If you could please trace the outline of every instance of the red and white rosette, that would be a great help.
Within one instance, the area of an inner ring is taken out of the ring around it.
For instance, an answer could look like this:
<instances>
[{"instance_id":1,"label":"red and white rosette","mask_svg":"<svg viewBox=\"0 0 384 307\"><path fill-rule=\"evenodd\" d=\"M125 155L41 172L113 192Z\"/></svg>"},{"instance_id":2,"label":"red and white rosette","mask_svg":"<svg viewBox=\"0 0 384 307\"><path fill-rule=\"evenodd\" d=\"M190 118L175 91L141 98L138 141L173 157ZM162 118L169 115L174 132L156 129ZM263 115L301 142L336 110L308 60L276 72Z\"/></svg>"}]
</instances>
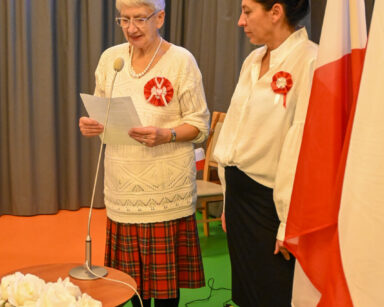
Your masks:
<instances>
[{"instance_id":1,"label":"red and white rosette","mask_svg":"<svg viewBox=\"0 0 384 307\"><path fill-rule=\"evenodd\" d=\"M171 100L173 96L174 92L171 82L167 79L163 77L155 77L147 82L144 88L144 95L147 101L152 104L156 106L167 106Z\"/></svg>"},{"instance_id":2,"label":"red and white rosette","mask_svg":"<svg viewBox=\"0 0 384 307\"><path fill-rule=\"evenodd\" d=\"M284 95L284 100L283 105L286 109L286 98L287 94L292 87L293 83L292 77L290 73L283 71L279 71L273 76L271 84L272 90L277 94ZM275 103L279 102L278 101L279 96L276 96Z\"/></svg>"}]
</instances>

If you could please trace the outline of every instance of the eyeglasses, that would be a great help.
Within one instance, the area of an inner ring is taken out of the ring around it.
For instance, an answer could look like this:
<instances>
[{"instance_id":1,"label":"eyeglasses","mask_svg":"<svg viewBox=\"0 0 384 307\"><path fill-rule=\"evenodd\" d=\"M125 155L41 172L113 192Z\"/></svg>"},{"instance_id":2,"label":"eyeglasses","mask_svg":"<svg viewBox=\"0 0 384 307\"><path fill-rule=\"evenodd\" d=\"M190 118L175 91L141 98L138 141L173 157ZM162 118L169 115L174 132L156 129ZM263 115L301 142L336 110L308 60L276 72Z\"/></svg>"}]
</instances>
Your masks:
<instances>
[{"instance_id":1,"label":"eyeglasses","mask_svg":"<svg viewBox=\"0 0 384 307\"><path fill-rule=\"evenodd\" d=\"M115 19L117 24L124 29L129 27L131 23L131 21L134 26L139 28L144 26L149 19L157 13L157 11L154 11L153 13L146 17L135 18L117 17Z\"/></svg>"}]
</instances>

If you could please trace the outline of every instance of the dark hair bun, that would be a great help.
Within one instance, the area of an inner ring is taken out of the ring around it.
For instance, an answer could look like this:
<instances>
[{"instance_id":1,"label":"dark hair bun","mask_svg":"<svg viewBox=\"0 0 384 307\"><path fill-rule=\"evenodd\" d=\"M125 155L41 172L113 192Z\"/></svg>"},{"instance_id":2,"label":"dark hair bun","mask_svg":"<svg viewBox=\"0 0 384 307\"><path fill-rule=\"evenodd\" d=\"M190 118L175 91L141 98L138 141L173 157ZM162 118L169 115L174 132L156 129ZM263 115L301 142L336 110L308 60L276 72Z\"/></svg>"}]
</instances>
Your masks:
<instances>
[{"instance_id":1,"label":"dark hair bun","mask_svg":"<svg viewBox=\"0 0 384 307\"><path fill-rule=\"evenodd\" d=\"M288 22L291 26L296 26L299 22L302 19L306 16L309 11L310 6L309 4L309 0L254 0L257 2L263 5L265 9L265 10L269 11L273 6L274 4L278 3L282 4L285 10L285 14Z\"/></svg>"}]
</instances>

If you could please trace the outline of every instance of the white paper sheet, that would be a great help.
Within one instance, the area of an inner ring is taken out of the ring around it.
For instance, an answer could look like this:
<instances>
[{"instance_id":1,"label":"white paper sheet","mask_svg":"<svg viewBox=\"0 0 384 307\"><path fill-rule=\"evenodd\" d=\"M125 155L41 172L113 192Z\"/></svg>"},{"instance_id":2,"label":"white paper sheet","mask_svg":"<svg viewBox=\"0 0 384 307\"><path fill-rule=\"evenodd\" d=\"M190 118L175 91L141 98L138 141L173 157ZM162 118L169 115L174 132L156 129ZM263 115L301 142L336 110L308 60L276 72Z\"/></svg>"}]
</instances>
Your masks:
<instances>
[{"instance_id":1,"label":"white paper sheet","mask_svg":"<svg viewBox=\"0 0 384 307\"><path fill-rule=\"evenodd\" d=\"M119 97L111 99L110 111L104 141L105 144L132 144L136 145L141 144L131 138L128 134L129 129L136 127L141 127L142 125L135 108L130 97ZM94 119L104 125L107 112L107 107L109 98L104 98L86 94L80 94L81 98L90 118Z\"/></svg>"}]
</instances>

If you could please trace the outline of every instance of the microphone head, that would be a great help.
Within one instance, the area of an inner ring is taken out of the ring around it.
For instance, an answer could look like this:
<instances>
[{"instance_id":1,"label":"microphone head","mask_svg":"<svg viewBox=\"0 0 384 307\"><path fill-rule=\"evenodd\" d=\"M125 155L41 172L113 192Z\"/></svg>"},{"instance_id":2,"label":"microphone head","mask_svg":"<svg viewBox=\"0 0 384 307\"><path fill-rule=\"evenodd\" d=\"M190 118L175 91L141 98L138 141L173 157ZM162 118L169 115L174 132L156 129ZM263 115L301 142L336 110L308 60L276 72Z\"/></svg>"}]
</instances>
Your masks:
<instances>
[{"instance_id":1,"label":"microphone head","mask_svg":"<svg viewBox=\"0 0 384 307\"><path fill-rule=\"evenodd\" d=\"M120 72L124 66L124 60L120 57L118 58L116 58L114 62L114 66L113 64L114 69L116 72Z\"/></svg>"}]
</instances>

